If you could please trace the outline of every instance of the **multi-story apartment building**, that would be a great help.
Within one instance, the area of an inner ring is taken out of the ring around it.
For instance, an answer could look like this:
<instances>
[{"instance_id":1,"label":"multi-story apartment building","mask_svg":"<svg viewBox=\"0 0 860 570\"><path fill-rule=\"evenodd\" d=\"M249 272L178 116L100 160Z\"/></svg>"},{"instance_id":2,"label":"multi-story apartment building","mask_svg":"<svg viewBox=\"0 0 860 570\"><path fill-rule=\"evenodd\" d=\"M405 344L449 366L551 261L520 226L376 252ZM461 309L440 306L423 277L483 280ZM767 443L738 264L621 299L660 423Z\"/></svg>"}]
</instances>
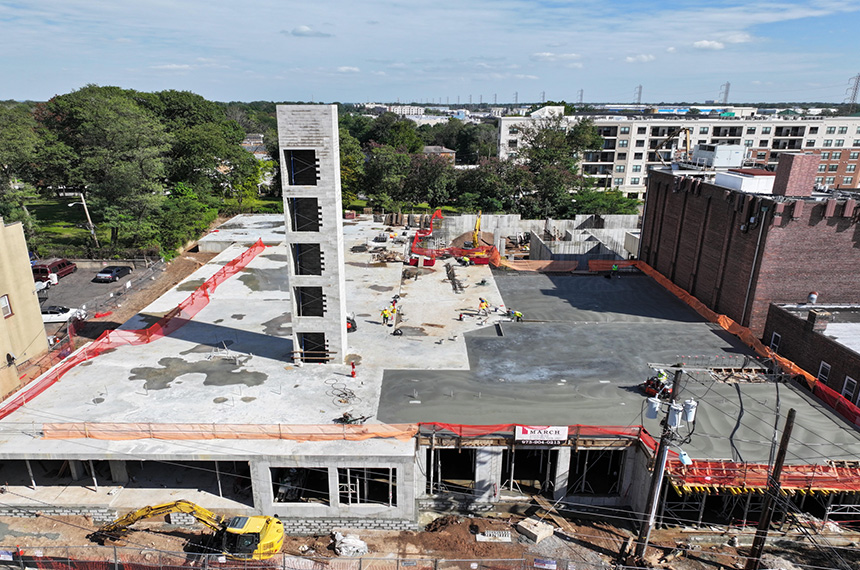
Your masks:
<instances>
[{"instance_id":1,"label":"multi-story apartment building","mask_svg":"<svg viewBox=\"0 0 860 570\"><path fill-rule=\"evenodd\" d=\"M815 183L833 188L858 188L858 166L860 162L860 117L780 116L669 116L646 114L635 115L580 114L565 117L570 124L587 118L593 120L604 141L603 149L584 154L582 171L598 180L598 187L617 188L631 197L642 199L646 188L646 176L649 169L662 165L658 152L671 162L673 146L684 149L688 135L691 146L707 144L724 145L742 145L746 150L746 164L775 167L782 151L803 151L819 154L821 159ZM499 158L515 158L523 145L523 130L538 123L550 114L561 112L562 107L545 107L526 117L502 117L499 121ZM673 142L658 150L672 133L679 135Z\"/></svg>"}]
</instances>

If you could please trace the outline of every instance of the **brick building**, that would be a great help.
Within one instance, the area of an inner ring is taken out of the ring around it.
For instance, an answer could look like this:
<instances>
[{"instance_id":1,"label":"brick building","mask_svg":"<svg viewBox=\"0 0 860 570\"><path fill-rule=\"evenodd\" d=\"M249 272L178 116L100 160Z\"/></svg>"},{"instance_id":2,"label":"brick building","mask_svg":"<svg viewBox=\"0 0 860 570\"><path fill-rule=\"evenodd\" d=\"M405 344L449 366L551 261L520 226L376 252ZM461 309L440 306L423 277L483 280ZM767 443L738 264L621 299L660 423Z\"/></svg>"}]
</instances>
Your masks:
<instances>
[{"instance_id":1,"label":"brick building","mask_svg":"<svg viewBox=\"0 0 860 570\"><path fill-rule=\"evenodd\" d=\"M817 375L818 379L841 394L852 403L857 403L860 392L857 385L860 380L860 305L831 305L789 304L779 305L771 304L762 338L777 353L788 358L805 370Z\"/></svg>"},{"instance_id":2,"label":"brick building","mask_svg":"<svg viewBox=\"0 0 860 570\"><path fill-rule=\"evenodd\" d=\"M688 170L654 170L649 174L639 257L716 311L725 314L759 334L763 331L769 304L803 302L811 291L817 291L822 302L860 302L860 253L860 232L856 192L812 193L818 165L818 154L783 154L771 190L763 193L759 184L756 192L730 188L720 174Z\"/></svg>"}]
</instances>

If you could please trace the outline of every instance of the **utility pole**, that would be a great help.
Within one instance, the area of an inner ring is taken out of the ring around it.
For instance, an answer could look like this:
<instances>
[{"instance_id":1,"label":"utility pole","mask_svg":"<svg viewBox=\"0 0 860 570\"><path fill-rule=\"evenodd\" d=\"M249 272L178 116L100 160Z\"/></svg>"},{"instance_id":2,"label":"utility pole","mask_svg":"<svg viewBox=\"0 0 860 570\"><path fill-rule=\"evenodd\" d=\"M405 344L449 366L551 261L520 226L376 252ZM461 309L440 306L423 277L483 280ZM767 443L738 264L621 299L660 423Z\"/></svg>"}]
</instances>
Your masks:
<instances>
[{"instance_id":1,"label":"utility pole","mask_svg":"<svg viewBox=\"0 0 860 570\"><path fill-rule=\"evenodd\" d=\"M648 503L645 511L648 517L641 526L636 546L635 555L640 558L644 556L650 536L651 531L655 523L659 497L665 472L665 466L673 433L670 427L667 412L667 416L664 421L663 430L655 459L654 470L652 474ZM679 368L675 372L670 400L670 405L675 404L680 385L680 380L683 370Z\"/></svg>"},{"instance_id":2,"label":"utility pole","mask_svg":"<svg viewBox=\"0 0 860 570\"><path fill-rule=\"evenodd\" d=\"M637 105L641 104L642 92L642 86L641 84L636 87L636 88L634 92L634 98L635 102Z\"/></svg>"},{"instance_id":3,"label":"utility pole","mask_svg":"<svg viewBox=\"0 0 860 570\"><path fill-rule=\"evenodd\" d=\"M542 104L543 103L547 100L546 99L545 91L543 91L542 90L540 98Z\"/></svg>"},{"instance_id":4,"label":"utility pole","mask_svg":"<svg viewBox=\"0 0 860 570\"><path fill-rule=\"evenodd\" d=\"M91 220L91 219L86 202L84 193L82 191L80 195L81 202L74 202L67 205L70 207L77 204L81 204L83 207L87 221L87 225L95 244L96 248L100 247L96 234L94 225Z\"/></svg>"},{"instance_id":5,"label":"utility pole","mask_svg":"<svg viewBox=\"0 0 860 570\"><path fill-rule=\"evenodd\" d=\"M860 94L860 74L859 74L851 78L851 81L853 81L853 85L849 89L850 93L848 99L849 104L848 115L853 114L856 103L857 105L858 94Z\"/></svg>"},{"instance_id":6,"label":"utility pole","mask_svg":"<svg viewBox=\"0 0 860 570\"><path fill-rule=\"evenodd\" d=\"M581 106L583 103L584 90L582 89L580 89L578 93L578 104Z\"/></svg>"},{"instance_id":7,"label":"utility pole","mask_svg":"<svg viewBox=\"0 0 860 570\"><path fill-rule=\"evenodd\" d=\"M514 104L517 105L518 103L518 92L514 92Z\"/></svg>"},{"instance_id":8,"label":"utility pole","mask_svg":"<svg viewBox=\"0 0 860 570\"><path fill-rule=\"evenodd\" d=\"M493 98L493 102L494 106L497 105L497 94L494 93Z\"/></svg>"},{"instance_id":9,"label":"utility pole","mask_svg":"<svg viewBox=\"0 0 860 570\"><path fill-rule=\"evenodd\" d=\"M762 509L762 514L744 570L759 570L761 558L769 528L771 523L774 507L774 498L781 492L780 483L780 478L789 441L793 427L796 411L792 407L788 413L782 437L772 472L768 480L768 491L764 498Z\"/></svg>"}]
</instances>

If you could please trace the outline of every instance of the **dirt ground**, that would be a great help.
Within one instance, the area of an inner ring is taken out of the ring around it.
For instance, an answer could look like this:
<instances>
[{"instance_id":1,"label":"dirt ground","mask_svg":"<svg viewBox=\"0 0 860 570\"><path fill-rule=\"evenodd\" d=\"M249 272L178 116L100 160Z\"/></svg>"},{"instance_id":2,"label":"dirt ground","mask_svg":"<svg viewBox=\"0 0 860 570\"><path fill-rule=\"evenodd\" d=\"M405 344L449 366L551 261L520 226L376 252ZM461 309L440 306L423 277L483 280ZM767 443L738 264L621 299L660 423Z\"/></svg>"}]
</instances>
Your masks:
<instances>
[{"instance_id":1,"label":"dirt ground","mask_svg":"<svg viewBox=\"0 0 860 570\"><path fill-rule=\"evenodd\" d=\"M213 258L217 254L187 251L164 265L165 267L147 287L135 290L125 294L123 298L122 306L115 309L110 314L100 318L89 318L79 331L76 341L76 348L96 338L106 330L114 329L132 317Z\"/></svg>"},{"instance_id":2,"label":"dirt ground","mask_svg":"<svg viewBox=\"0 0 860 570\"><path fill-rule=\"evenodd\" d=\"M566 538L557 533L536 544L516 530L516 523L523 518L517 515L505 515L501 517L467 517L446 514L425 526L422 532L404 532L334 529L344 534L353 533L368 544L369 550L366 559L380 558L470 560L480 559L509 560L525 559L530 566L534 558L558 561L560 570L565 567L562 561L569 561L567 567L608 568L619 562L618 552L635 536L633 532L601 521L573 521L574 536ZM42 516L35 518L0 517L0 550L22 549L24 555L64 556L68 545L70 557L82 559L107 559L113 557L113 549L74 548L96 545L86 537L98 527L89 518L78 516ZM655 531L644 564L648 567L676 570L714 570L744 567L746 549L733 547L719 539L718 544L696 545L688 531L670 529ZM211 534L201 526L197 528L178 528L160 520L139 522L125 540L108 545L120 547L120 556L126 561L151 561L152 550L180 553L200 551L193 545L202 543ZM790 570L806 565L828 568L838 568L832 560L805 543L794 540L786 540L766 548L766 567ZM282 550L285 555L315 558L336 558L331 535L286 537ZM478 542L475 536L488 530L510 531L511 543ZM852 568L860 561L860 553L855 546L836 549ZM52 552L51 546L63 547L61 552Z\"/></svg>"}]
</instances>

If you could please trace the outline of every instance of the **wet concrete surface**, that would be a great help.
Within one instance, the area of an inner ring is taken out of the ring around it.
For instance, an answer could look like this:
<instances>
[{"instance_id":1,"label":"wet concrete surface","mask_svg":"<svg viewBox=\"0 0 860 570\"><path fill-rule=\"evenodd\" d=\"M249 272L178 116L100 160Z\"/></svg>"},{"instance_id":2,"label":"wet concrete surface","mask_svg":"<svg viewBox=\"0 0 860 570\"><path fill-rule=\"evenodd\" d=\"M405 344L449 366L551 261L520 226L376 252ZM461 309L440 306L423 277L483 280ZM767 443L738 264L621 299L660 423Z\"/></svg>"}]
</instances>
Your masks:
<instances>
[{"instance_id":1,"label":"wet concrete surface","mask_svg":"<svg viewBox=\"0 0 860 570\"><path fill-rule=\"evenodd\" d=\"M269 377L264 373L243 369L251 357L247 356L237 356L235 357L215 357L209 360L197 362L190 362L184 359L175 357L166 357L159 360L158 367L137 367L131 369L130 381L144 381L144 389L149 390L160 390L170 388L172 383L184 377L193 378L204 377L202 384L206 386L228 386L242 384L249 387L260 385Z\"/></svg>"}]
</instances>

